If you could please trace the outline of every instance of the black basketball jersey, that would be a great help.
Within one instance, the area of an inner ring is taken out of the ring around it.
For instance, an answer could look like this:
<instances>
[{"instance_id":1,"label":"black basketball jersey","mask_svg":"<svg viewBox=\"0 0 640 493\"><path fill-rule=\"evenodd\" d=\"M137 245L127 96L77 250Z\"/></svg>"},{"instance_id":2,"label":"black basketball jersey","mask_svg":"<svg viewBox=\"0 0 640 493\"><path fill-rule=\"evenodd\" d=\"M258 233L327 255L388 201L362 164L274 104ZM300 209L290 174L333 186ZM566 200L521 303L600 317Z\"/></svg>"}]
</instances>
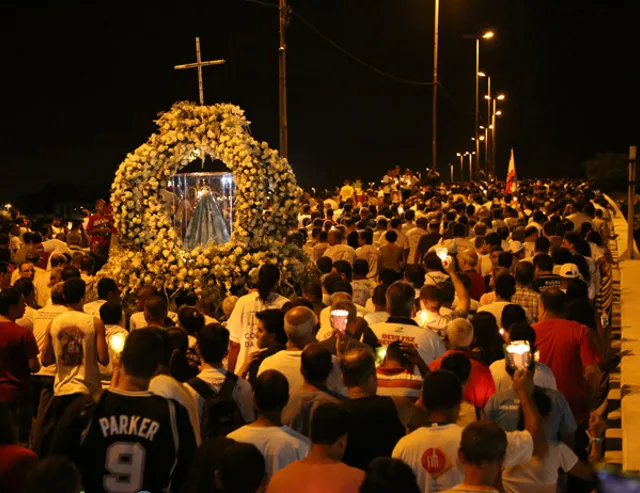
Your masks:
<instances>
[{"instance_id":1,"label":"black basketball jersey","mask_svg":"<svg viewBox=\"0 0 640 493\"><path fill-rule=\"evenodd\" d=\"M185 479L196 445L195 439L187 411L177 402L146 392L128 392L117 389L109 389L101 397L94 410L90 423L83 433L78 460L83 476L84 487L87 493L132 493L145 492L156 493L173 491Z\"/></svg>"}]
</instances>

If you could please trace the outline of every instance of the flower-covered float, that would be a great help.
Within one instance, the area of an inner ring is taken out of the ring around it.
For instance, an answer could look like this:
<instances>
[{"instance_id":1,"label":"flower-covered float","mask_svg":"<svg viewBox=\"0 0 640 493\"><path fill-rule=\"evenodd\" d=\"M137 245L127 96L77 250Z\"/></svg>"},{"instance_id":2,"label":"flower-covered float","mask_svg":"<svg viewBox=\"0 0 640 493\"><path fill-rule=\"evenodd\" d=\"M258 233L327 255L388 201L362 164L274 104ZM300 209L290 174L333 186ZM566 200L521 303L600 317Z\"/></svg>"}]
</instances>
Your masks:
<instances>
[{"instance_id":1,"label":"flower-covered float","mask_svg":"<svg viewBox=\"0 0 640 493\"><path fill-rule=\"evenodd\" d=\"M264 263L277 264L281 270L281 292L291 295L315 273L306 256L297 245L285 242L286 234L296 227L299 201L301 193L289 163L265 143L256 141L250 134L244 113L239 107L229 104L203 106L180 101L156 120L160 130L121 162L112 186L111 203L119 242L99 276L115 279L127 296L143 285L152 285L164 291L170 296L182 288L219 302L230 290L240 295L246 291ZM233 201L233 224L230 240L223 244L210 243L192 249L186 248L167 211L166 193L173 176L193 160L204 156L222 161L232 173L235 184L235 195Z\"/></svg>"}]
</instances>

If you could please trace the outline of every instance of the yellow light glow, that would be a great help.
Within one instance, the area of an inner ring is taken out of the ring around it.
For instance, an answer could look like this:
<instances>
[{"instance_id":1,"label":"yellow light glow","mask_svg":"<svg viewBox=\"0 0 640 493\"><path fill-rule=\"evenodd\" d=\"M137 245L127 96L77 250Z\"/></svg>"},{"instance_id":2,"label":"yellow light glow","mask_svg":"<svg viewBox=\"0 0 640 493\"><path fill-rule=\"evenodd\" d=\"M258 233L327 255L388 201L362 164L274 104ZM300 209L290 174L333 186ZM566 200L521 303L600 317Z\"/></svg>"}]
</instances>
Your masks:
<instances>
[{"instance_id":1,"label":"yellow light glow","mask_svg":"<svg viewBox=\"0 0 640 493\"><path fill-rule=\"evenodd\" d=\"M479 139L480 141L484 141L485 139L485 137L484 136L480 136Z\"/></svg>"},{"instance_id":2,"label":"yellow light glow","mask_svg":"<svg viewBox=\"0 0 640 493\"><path fill-rule=\"evenodd\" d=\"M505 95L503 94L499 94L501 95L498 95L496 99L500 100L504 100L505 99Z\"/></svg>"},{"instance_id":3,"label":"yellow light glow","mask_svg":"<svg viewBox=\"0 0 640 493\"><path fill-rule=\"evenodd\" d=\"M112 350L117 354L121 354L125 344L126 337L122 334L113 334L109 340L109 344Z\"/></svg>"},{"instance_id":4,"label":"yellow light glow","mask_svg":"<svg viewBox=\"0 0 640 493\"><path fill-rule=\"evenodd\" d=\"M456 154L459 158L462 154L460 153L456 153Z\"/></svg>"},{"instance_id":5,"label":"yellow light glow","mask_svg":"<svg viewBox=\"0 0 640 493\"><path fill-rule=\"evenodd\" d=\"M490 39L494 37L495 33L492 31L486 31L482 36L483 39Z\"/></svg>"},{"instance_id":6,"label":"yellow light glow","mask_svg":"<svg viewBox=\"0 0 640 493\"><path fill-rule=\"evenodd\" d=\"M479 128L484 130L486 128L483 126L479 126Z\"/></svg>"},{"instance_id":7,"label":"yellow light glow","mask_svg":"<svg viewBox=\"0 0 640 493\"><path fill-rule=\"evenodd\" d=\"M471 140L474 141L476 140L475 137L471 137Z\"/></svg>"},{"instance_id":8,"label":"yellow light glow","mask_svg":"<svg viewBox=\"0 0 640 493\"><path fill-rule=\"evenodd\" d=\"M486 95L485 94L484 99L489 100L491 99L491 96L490 95Z\"/></svg>"},{"instance_id":9,"label":"yellow light glow","mask_svg":"<svg viewBox=\"0 0 640 493\"><path fill-rule=\"evenodd\" d=\"M496 111L496 116L498 116L502 115L502 111L501 110L497 110L499 111Z\"/></svg>"},{"instance_id":10,"label":"yellow light glow","mask_svg":"<svg viewBox=\"0 0 640 493\"><path fill-rule=\"evenodd\" d=\"M491 130L495 127L492 125L490 125L489 128Z\"/></svg>"},{"instance_id":11,"label":"yellow light glow","mask_svg":"<svg viewBox=\"0 0 640 493\"><path fill-rule=\"evenodd\" d=\"M486 73L482 72L478 72L478 76L481 77L486 77Z\"/></svg>"}]
</instances>

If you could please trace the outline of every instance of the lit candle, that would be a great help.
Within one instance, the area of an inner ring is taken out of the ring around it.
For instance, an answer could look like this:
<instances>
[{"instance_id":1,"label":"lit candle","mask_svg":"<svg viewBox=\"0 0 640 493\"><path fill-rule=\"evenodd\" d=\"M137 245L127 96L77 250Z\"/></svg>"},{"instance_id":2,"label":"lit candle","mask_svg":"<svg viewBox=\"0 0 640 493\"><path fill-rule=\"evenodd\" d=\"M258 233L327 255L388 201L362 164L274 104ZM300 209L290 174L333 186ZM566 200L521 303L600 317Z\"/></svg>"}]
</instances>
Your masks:
<instances>
[{"instance_id":1,"label":"lit candle","mask_svg":"<svg viewBox=\"0 0 640 493\"><path fill-rule=\"evenodd\" d=\"M515 369L524 369L528 368L532 360L531 350L528 341L514 341L505 347L509 364Z\"/></svg>"},{"instance_id":2,"label":"lit candle","mask_svg":"<svg viewBox=\"0 0 640 493\"><path fill-rule=\"evenodd\" d=\"M448 249L445 247L437 247L435 250L435 252L439 258L443 261L447 258L448 254Z\"/></svg>"},{"instance_id":3,"label":"lit candle","mask_svg":"<svg viewBox=\"0 0 640 493\"><path fill-rule=\"evenodd\" d=\"M331 323L334 330L338 330L345 333L347 327L349 312L345 310L331 310Z\"/></svg>"},{"instance_id":4,"label":"lit candle","mask_svg":"<svg viewBox=\"0 0 640 493\"><path fill-rule=\"evenodd\" d=\"M122 334L113 334L109 339L109 345L114 352L119 356L122 352L125 344L126 336Z\"/></svg>"}]
</instances>

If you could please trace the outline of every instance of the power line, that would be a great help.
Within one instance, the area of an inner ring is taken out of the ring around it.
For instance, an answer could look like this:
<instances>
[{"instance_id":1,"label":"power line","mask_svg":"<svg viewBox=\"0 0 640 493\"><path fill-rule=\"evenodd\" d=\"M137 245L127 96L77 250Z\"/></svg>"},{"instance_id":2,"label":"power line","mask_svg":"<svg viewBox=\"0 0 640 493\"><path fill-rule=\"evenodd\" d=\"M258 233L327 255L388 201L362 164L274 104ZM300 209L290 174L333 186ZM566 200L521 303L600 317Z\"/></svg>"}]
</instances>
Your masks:
<instances>
[{"instance_id":1,"label":"power line","mask_svg":"<svg viewBox=\"0 0 640 493\"><path fill-rule=\"evenodd\" d=\"M292 15L299 19L303 24L326 42L345 55L359 64L383 77L388 78L397 82L420 87L432 86L434 82L418 81L393 75L366 62L341 46L319 30L319 29L296 11L291 10ZM450 102L456 111L466 115L473 115L474 113L463 110L445 88L439 80L438 85L444 95ZM267 7L278 8L277 4L268 2L263 0L247 0L245 1Z\"/></svg>"}]
</instances>

